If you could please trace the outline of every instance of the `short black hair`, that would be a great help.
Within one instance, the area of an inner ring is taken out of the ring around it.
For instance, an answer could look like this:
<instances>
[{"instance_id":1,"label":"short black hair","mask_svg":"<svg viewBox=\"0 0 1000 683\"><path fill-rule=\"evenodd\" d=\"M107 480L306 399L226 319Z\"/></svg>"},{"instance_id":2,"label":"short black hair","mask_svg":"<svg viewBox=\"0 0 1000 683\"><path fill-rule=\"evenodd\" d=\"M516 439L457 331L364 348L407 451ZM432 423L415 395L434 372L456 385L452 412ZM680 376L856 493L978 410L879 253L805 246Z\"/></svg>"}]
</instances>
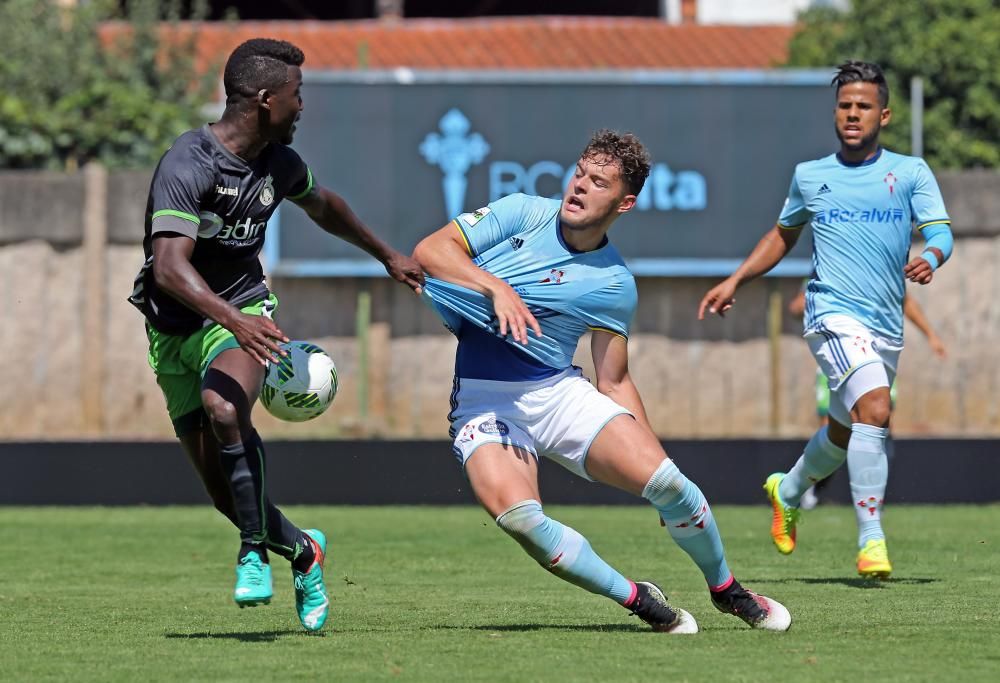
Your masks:
<instances>
[{"instance_id":1,"label":"short black hair","mask_svg":"<svg viewBox=\"0 0 1000 683\"><path fill-rule=\"evenodd\" d=\"M854 60L850 60L838 66L838 72L831 81L831 85L835 85L838 94L841 87L849 83L856 82L872 83L877 85L880 105L883 109L887 107L889 102L889 88L881 67L877 64Z\"/></svg>"},{"instance_id":2,"label":"short black hair","mask_svg":"<svg viewBox=\"0 0 1000 683\"><path fill-rule=\"evenodd\" d=\"M650 155L640 140L631 133L619 133L613 130L603 129L596 132L588 143L581 155L582 160L597 157L606 157L613 163L619 166L621 176L630 194L639 194L650 172Z\"/></svg>"},{"instance_id":3,"label":"short black hair","mask_svg":"<svg viewBox=\"0 0 1000 683\"><path fill-rule=\"evenodd\" d=\"M224 86L227 100L231 100L234 96L253 97L262 89L275 90L287 81L287 66L301 66L304 61L304 55L301 49L287 41L264 38L253 38L239 45L231 54L227 61L224 72Z\"/></svg>"}]
</instances>

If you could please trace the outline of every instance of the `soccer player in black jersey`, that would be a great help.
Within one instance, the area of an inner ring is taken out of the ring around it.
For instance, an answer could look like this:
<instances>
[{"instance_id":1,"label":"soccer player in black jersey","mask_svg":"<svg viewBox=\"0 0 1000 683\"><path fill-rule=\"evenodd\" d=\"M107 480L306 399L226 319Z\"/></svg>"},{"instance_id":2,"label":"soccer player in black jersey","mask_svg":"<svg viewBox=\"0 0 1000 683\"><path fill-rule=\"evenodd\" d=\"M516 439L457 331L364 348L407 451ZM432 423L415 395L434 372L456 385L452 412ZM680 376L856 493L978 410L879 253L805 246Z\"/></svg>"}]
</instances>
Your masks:
<instances>
[{"instance_id":1,"label":"soccer player in black jersey","mask_svg":"<svg viewBox=\"0 0 1000 683\"><path fill-rule=\"evenodd\" d=\"M145 314L150 363L164 394L176 434L219 511L239 527L241 541L234 598L240 607L269 603L272 593L269 549L291 561L299 619L307 630L318 630L325 622L329 606L322 570L327 541L321 531L297 529L271 502L266 488L264 447L250 417L262 383L267 361L282 353L280 343L289 340L270 317L278 302L267 288L258 258L268 220L281 200L287 197L303 209L322 229L363 249L383 263L390 276L419 292L424 278L419 265L378 238L355 215L340 196L317 185L308 167L289 146L303 106L301 95L303 52L289 42L258 38L239 45L229 57L223 74L227 105L219 121L182 134L160 160L152 180L146 212L144 247L146 259L129 300Z\"/></svg>"}]
</instances>

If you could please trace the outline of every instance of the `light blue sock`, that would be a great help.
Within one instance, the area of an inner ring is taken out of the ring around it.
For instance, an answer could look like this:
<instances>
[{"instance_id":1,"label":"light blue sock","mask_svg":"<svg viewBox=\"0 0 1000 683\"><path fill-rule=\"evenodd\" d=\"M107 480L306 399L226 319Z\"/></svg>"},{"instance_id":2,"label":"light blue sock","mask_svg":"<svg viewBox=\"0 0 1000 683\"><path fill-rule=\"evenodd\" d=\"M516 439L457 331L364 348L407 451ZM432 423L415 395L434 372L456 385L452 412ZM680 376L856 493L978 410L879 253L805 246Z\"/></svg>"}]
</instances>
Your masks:
<instances>
[{"instance_id":1,"label":"light blue sock","mask_svg":"<svg viewBox=\"0 0 1000 683\"><path fill-rule=\"evenodd\" d=\"M885 539L881 524L881 516L888 474L888 465L885 447L888 429L860 423L854 423L847 453L847 458L851 492L858 523L859 534L858 539L859 548L870 540Z\"/></svg>"},{"instance_id":2,"label":"light blue sock","mask_svg":"<svg viewBox=\"0 0 1000 683\"><path fill-rule=\"evenodd\" d=\"M828 428L825 424L812 437L807 444L802 455L781 481L778 491L782 502L789 506L798 507L802 496L809 487L830 475L840 467L847 457L847 450L840 448L831 442L828 435Z\"/></svg>"},{"instance_id":3,"label":"light blue sock","mask_svg":"<svg viewBox=\"0 0 1000 683\"><path fill-rule=\"evenodd\" d=\"M699 488L682 474L671 460L665 459L651 477L642 494L659 512L671 537L694 561L703 573L710 589L722 589L733 577L727 565L720 535L709 505Z\"/></svg>"},{"instance_id":4,"label":"light blue sock","mask_svg":"<svg viewBox=\"0 0 1000 683\"><path fill-rule=\"evenodd\" d=\"M538 501L527 500L516 504L497 517L497 525L516 540L540 565L561 578L588 591L610 598L624 606L634 595L635 585L609 565L595 553L588 541L575 530L547 517Z\"/></svg>"}]
</instances>

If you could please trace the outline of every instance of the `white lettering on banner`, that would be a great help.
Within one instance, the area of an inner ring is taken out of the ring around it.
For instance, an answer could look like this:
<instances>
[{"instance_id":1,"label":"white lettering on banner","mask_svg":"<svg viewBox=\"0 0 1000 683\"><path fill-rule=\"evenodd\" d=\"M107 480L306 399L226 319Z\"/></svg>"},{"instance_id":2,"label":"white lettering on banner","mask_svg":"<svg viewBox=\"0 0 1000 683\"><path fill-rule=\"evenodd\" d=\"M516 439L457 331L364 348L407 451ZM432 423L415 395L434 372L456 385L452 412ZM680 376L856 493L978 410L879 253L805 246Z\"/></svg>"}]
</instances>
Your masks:
<instances>
[{"instance_id":1,"label":"white lettering on banner","mask_svg":"<svg viewBox=\"0 0 1000 683\"><path fill-rule=\"evenodd\" d=\"M636 209L640 211L657 210L701 211L707 207L707 181L701 173L689 170L673 172L667 164L657 163L652 166L650 175L637 199ZM489 164L489 200L493 201L507 195L520 192L530 195L545 195L544 191L556 187L556 192L547 195L554 199L562 198L562 190L570 181L575 170L575 165L565 169L555 161L538 161L527 168L515 161L497 161ZM555 185L560 179L562 184Z\"/></svg>"}]
</instances>

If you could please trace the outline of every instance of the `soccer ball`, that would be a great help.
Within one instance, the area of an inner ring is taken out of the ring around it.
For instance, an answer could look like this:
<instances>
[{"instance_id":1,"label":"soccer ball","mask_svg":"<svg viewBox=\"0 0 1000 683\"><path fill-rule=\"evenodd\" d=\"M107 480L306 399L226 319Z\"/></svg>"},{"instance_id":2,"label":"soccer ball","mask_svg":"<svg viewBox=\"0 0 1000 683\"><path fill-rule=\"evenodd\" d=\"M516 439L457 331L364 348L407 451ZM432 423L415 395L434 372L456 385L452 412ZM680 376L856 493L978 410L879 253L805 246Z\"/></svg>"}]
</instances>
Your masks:
<instances>
[{"instance_id":1,"label":"soccer ball","mask_svg":"<svg viewBox=\"0 0 1000 683\"><path fill-rule=\"evenodd\" d=\"M317 345L302 341L293 341L280 345L288 353L277 363L269 362L259 400L272 415L282 420L293 422L307 421L320 415L328 408L336 395L338 384L337 370L331 357Z\"/></svg>"}]
</instances>

